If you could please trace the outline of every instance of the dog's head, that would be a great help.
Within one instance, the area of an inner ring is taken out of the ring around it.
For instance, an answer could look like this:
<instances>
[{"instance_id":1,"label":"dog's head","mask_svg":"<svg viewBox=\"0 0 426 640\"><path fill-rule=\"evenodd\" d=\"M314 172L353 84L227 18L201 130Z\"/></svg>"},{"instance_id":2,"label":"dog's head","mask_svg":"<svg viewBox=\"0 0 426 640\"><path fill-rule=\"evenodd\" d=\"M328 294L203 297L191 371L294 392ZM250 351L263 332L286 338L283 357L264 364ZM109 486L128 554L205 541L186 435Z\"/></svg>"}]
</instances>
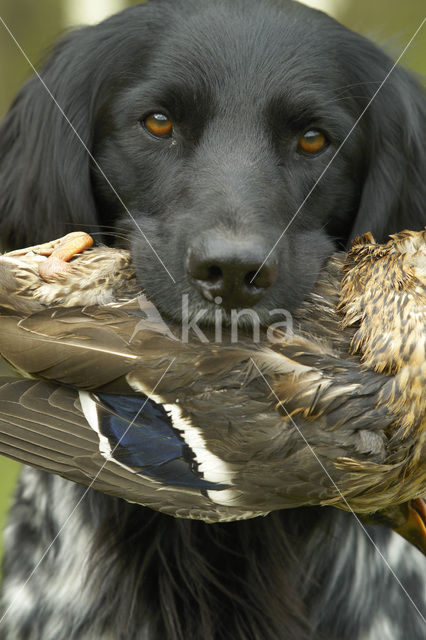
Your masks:
<instances>
[{"instance_id":1,"label":"dog's head","mask_svg":"<svg viewBox=\"0 0 426 640\"><path fill-rule=\"evenodd\" d=\"M393 67L390 59L372 44L321 13L290 1L158 0L127 10L100 24L71 33L57 47L38 78L30 80L19 95L0 130L1 160L0 229L12 243L31 243L82 227L90 232L98 225L129 241L141 283L162 311L173 318L180 318L182 293L188 295L190 314L206 307L212 316L219 300L224 308L254 307L262 317L270 308L294 308L313 285L323 262L336 245L344 246L356 233L371 231L379 238L404 227L419 228L424 224L424 147L421 143L423 96L407 73Z\"/></svg>"}]
</instances>

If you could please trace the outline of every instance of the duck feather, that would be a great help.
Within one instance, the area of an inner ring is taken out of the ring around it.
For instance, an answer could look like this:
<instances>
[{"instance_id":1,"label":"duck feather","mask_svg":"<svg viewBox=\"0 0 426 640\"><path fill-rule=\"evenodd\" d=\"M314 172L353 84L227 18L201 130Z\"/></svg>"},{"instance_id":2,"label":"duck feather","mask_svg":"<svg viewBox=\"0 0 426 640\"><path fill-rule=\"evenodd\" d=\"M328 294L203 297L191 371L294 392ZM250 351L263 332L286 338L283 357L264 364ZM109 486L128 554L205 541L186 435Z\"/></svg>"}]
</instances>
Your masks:
<instances>
[{"instance_id":1,"label":"duck feather","mask_svg":"<svg viewBox=\"0 0 426 640\"><path fill-rule=\"evenodd\" d=\"M157 309L139 290L128 253L99 246L73 258L71 272L51 283L43 282L36 266L45 258L31 252L0 257L0 354L27 379L2 379L0 389L0 451L13 458L105 492L181 517L223 521L258 516L277 509L310 505L330 505L371 515L421 497L426 493L425 364L425 233L405 232L378 246L369 235L356 240L349 254L337 254L328 261L315 288L295 316L296 333L255 344L244 338L234 345L225 331L223 344L180 341L177 328L166 324Z\"/></svg>"}]
</instances>

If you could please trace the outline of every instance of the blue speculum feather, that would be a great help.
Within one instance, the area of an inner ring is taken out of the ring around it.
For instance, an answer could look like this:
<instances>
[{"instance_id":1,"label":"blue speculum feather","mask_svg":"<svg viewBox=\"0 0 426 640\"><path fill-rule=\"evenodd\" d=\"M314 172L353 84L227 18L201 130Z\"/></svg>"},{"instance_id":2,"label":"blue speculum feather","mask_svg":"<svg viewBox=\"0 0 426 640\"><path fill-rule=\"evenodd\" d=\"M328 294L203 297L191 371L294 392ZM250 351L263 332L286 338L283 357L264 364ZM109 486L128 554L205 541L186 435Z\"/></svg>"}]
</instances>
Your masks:
<instances>
[{"instance_id":1,"label":"blue speculum feather","mask_svg":"<svg viewBox=\"0 0 426 640\"><path fill-rule=\"evenodd\" d=\"M193 453L173 424L172 420L162 405L155 402L144 395L128 396L101 393L96 395L100 433L109 440L113 459L137 472L148 476L169 486L179 486L202 490L225 490L228 486L204 480L196 470Z\"/></svg>"}]
</instances>

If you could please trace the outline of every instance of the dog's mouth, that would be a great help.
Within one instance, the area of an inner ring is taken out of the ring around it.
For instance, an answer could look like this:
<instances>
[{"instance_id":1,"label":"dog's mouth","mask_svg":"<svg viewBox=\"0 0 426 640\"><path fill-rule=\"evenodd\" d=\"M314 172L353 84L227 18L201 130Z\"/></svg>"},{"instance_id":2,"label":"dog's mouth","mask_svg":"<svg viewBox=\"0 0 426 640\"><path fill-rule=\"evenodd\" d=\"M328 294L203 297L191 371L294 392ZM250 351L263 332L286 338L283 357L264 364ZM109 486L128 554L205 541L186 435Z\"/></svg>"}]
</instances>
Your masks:
<instances>
[{"instance_id":1,"label":"dog's mouth","mask_svg":"<svg viewBox=\"0 0 426 640\"><path fill-rule=\"evenodd\" d=\"M276 320L284 318L287 311L283 309L268 308L268 306L259 304L255 306L246 307L238 305L225 307L218 301L209 302L203 299L191 301L183 294L181 312L179 315L180 322L187 320L192 321L197 320L201 326L210 327L214 327L219 321L224 328L230 328L235 324L244 329L249 329L255 324L266 328L274 318Z\"/></svg>"},{"instance_id":2,"label":"dog's mouth","mask_svg":"<svg viewBox=\"0 0 426 640\"><path fill-rule=\"evenodd\" d=\"M281 335L291 335L293 331L293 315L285 309L274 308L270 309L265 306L225 308L219 304L199 299L195 296L191 301L188 294L182 294L179 309L174 305L169 309L164 307L151 298L153 319L158 323L162 324L164 330L183 342L194 342L236 343L240 341L258 343L262 341L267 333L273 335L278 329ZM146 303L143 310L146 311Z\"/></svg>"},{"instance_id":3,"label":"dog's mouth","mask_svg":"<svg viewBox=\"0 0 426 640\"><path fill-rule=\"evenodd\" d=\"M254 327L268 327L271 323L285 320L289 314L288 310L264 299L252 304L245 304L236 296L223 301L220 295L213 296L201 295L196 287L188 286L174 290L172 284L167 294L149 285L145 287L142 279L142 287L150 301L156 305L164 320L176 325L195 324L207 329L212 329L221 325L225 331L237 326L242 330L250 330ZM141 278L137 279L141 282Z\"/></svg>"}]
</instances>

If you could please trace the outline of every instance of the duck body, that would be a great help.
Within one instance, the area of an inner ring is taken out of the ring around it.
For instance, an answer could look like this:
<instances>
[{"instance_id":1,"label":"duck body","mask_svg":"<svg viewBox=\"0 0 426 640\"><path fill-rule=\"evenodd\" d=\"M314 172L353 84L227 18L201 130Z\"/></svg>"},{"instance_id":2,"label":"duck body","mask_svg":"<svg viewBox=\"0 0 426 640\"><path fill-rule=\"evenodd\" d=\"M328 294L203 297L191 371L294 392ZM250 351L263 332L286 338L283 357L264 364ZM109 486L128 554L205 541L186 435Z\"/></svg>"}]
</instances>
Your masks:
<instances>
[{"instance_id":1,"label":"duck body","mask_svg":"<svg viewBox=\"0 0 426 640\"><path fill-rule=\"evenodd\" d=\"M426 494L425 363L425 233L404 232L385 245L376 245L369 235L358 240L348 255L338 254L328 261L316 286L294 318L295 332L290 336L265 333L256 345L248 335L235 344L225 330L220 345L207 330L208 341L181 341L178 329L165 323L155 306L139 290L127 252L99 247L72 258L70 272L47 283L40 276L39 265L44 259L31 253L7 254L0 259L0 354L25 377L0 381L0 451L8 456L100 490L176 516L214 522L256 517L278 509L310 505L330 505L364 514L380 513L379 522L388 511ZM393 309L389 316L380 308Z\"/></svg>"}]
</instances>

